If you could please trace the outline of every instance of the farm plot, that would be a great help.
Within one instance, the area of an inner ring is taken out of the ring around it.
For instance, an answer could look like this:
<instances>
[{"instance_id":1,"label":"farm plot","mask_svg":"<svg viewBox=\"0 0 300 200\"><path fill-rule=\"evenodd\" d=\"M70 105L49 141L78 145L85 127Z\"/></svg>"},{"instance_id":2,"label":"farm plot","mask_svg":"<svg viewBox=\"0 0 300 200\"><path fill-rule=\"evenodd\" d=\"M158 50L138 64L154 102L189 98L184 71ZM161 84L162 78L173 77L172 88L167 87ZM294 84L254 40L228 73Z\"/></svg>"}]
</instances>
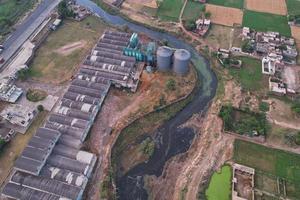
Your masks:
<instances>
[{"instance_id":1,"label":"farm plot","mask_svg":"<svg viewBox=\"0 0 300 200\"><path fill-rule=\"evenodd\" d=\"M204 10L205 9L205 5L198 2L192 1L190 0L188 1L183 14L183 20L191 20L195 21L200 17Z\"/></svg>"},{"instance_id":2,"label":"farm plot","mask_svg":"<svg viewBox=\"0 0 300 200\"><path fill-rule=\"evenodd\" d=\"M267 31L273 31L278 32L283 35L286 36L290 37L291 35L291 30L289 25L288 24L287 17L285 16L278 15L267 13L256 12L256 11L245 10L243 18L243 26L249 27L258 31L266 32Z\"/></svg>"},{"instance_id":3,"label":"farm plot","mask_svg":"<svg viewBox=\"0 0 300 200\"><path fill-rule=\"evenodd\" d=\"M209 0L208 3L222 6L229 7L238 8L242 9L244 4L244 0Z\"/></svg>"},{"instance_id":4,"label":"farm plot","mask_svg":"<svg viewBox=\"0 0 300 200\"><path fill-rule=\"evenodd\" d=\"M298 41L296 41L298 45L300 42L300 27L295 26L291 26L291 28L292 36Z\"/></svg>"},{"instance_id":5,"label":"farm plot","mask_svg":"<svg viewBox=\"0 0 300 200\"><path fill-rule=\"evenodd\" d=\"M290 15L300 15L300 1L298 0L286 0L287 8L289 16Z\"/></svg>"},{"instance_id":6,"label":"farm plot","mask_svg":"<svg viewBox=\"0 0 300 200\"><path fill-rule=\"evenodd\" d=\"M206 11L211 13L211 19L213 23L228 26L233 26L236 24L242 24L243 16L243 11L239 9L226 7L213 5L211 4L206 4Z\"/></svg>"},{"instance_id":7,"label":"farm plot","mask_svg":"<svg viewBox=\"0 0 300 200\"><path fill-rule=\"evenodd\" d=\"M281 15L286 15L287 13L287 9L286 5L285 0L250 0L246 0L246 7L249 11L250 10L261 12L276 14Z\"/></svg>"},{"instance_id":8,"label":"farm plot","mask_svg":"<svg viewBox=\"0 0 300 200\"><path fill-rule=\"evenodd\" d=\"M293 199L300 199L300 155L293 153L288 152L281 150L269 148L264 146L253 143L240 140L236 140L234 146L234 161L241 164L255 168L256 172L255 181L257 188L271 193L276 194L280 193L282 196L285 192L288 198ZM278 185L278 189L276 189L275 184Z\"/></svg>"},{"instance_id":9,"label":"farm plot","mask_svg":"<svg viewBox=\"0 0 300 200\"><path fill-rule=\"evenodd\" d=\"M178 21L178 20L182 6L183 6L184 0L163 0L157 11L157 15L160 19L168 21Z\"/></svg>"}]
</instances>

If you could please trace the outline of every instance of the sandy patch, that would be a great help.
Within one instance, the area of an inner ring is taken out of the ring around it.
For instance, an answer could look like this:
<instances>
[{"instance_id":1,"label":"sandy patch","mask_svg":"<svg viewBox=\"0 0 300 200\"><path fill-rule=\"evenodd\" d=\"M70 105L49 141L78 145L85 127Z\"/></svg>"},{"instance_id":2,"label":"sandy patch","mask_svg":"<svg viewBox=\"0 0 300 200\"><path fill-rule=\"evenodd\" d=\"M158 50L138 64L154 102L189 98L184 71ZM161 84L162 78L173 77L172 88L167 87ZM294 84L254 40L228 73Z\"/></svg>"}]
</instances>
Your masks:
<instances>
[{"instance_id":1,"label":"sandy patch","mask_svg":"<svg viewBox=\"0 0 300 200\"><path fill-rule=\"evenodd\" d=\"M246 0L246 7L248 10L252 10L256 11L269 13L281 15L286 15L287 13L287 8L285 0Z\"/></svg>"},{"instance_id":2,"label":"sandy patch","mask_svg":"<svg viewBox=\"0 0 300 200\"><path fill-rule=\"evenodd\" d=\"M211 4L206 4L206 11L210 12L211 14L211 19L213 23L228 26L232 26L235 24L242 24L243 16L243 11L239 9L226 7L213 5Z\"/></svg>"},{"instance_id":3,"label":"sandy patch","mask_svg":"<svg viewBox=\"0 0 300 200\"><path fill-rule=\"evenodd\" d=\"M74 51L78 49L83 48L85 47L87 42L83 40L80 41L71 43L64 46L54 51L60 54L65 56L69 55Z\"/></svg>"}]
</instances>

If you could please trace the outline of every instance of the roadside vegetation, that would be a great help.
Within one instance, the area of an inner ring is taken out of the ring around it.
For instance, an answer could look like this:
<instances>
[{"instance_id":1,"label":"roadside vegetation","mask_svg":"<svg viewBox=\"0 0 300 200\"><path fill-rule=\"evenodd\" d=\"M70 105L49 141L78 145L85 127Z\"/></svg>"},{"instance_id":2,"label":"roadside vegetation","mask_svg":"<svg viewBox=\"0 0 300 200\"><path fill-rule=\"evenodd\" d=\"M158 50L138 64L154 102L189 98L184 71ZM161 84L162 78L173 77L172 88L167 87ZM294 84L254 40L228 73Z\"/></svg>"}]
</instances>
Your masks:
<instances>
[{"instance_id":1,"label":"roadside vegetation","mask_svg":"<svg viewBox=\"0 0 300 200\"><path fill-rule=\"evenodd\" d=\"M230 105L226 105L228 106L223 106L220 111L219 116L223 119L224 123L224 127L225 131L228 131L238 133L242 135L255 136L261 135L265 135L268 129L268 124L266 119L266 115L262 113L256 113L249 110L243 110L235 108Z\"/></svg>"},{"instance_id":2,"label":"roadside vegetation","mask_svg":"<svg viewBox=\"0 0 300 200\"><path fill-rule=\"evenodd\" d=\"M221 171L220 172L216 172L212 175L208 188L205 193L207 200L230 200L231 194L231 187L232 171L231 166L227 165L224 165L221 169Z\"/></svg>"},{"instance_id":3,"label":"roadside vegetation","mask_svg":"<svg viewBox=\"0 0 300 200\"><path fill-rule=\"evenodd\" d=\"M208 0L208 3L222 6L229 7L239 8L242 9L244 5L244 0Z\"/></svg>"},{"instance_id":4,"label":"roadside vegetation","mask_svg":"<svg viewBox=\"0 0 300 200\"><path fill-rule=\"evenodd\" d=\"M289 24L288 26L288 21L286 16L277 15L273 14L257 12L248 10L244 10L243 22L243 26L249 27L256 30L257 31L262 31L264 32L269 31L273 31L278 32L283 35L286 36L290 37L291 35L291 30Z\"/></svg>"},{"instance_id":5,"label":"roadside vegetation","mask_svg":"<svg viewBox=\"0 0 300 200\"><path fill-rule=\"evenodd\" d=\"M238 140L236 140L234 146L234 161L238 163L254 168L256 173L255 178L256 183L255 184L257 188L267 191L278 196L277 183L279 183L280 193L282 195L284 195L282 191L286 187L286 197L292 199L300 199L300 155L298 154L288 152L281 150L270 148L264 146L249 142ZM276 187L272 187L273 184Z\"/></svg>"},{"instance_id":6,"label":"roadside vegetation","mask_svg":"<svg viewBox=\"0 0 300 200\"><path fill-rule=\"evenodd\" d=\"M3 38L3 37L11 32L13 26L17 21L21 17L34 6L34 4L38 2L38 0L1 0L0 3L0 43Z\"/></svg>"},{"instance_id":7,"label":"roadside vegetation","mask_svg":"<svg viewBox=\"0 0 300 200\"><path fill-rule=\"evenodd\" d=\"M34 102L36 102L44 100L47 96L47 92L44 91L39 89L28 89L28 92L27 90L26 96L27 100Z\"/></svg>"}]
</instances>

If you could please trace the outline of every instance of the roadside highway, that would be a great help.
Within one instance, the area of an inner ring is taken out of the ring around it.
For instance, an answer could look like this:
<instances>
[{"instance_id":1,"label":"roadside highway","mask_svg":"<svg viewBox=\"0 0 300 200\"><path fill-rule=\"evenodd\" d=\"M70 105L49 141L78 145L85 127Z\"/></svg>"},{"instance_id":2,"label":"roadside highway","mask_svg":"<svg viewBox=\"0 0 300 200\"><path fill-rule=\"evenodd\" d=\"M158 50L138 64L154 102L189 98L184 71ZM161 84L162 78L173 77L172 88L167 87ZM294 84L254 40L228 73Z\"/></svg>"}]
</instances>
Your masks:
<instances>
[{"instance_id":1,"label":"roadside highway","mask_svg":"<svg viewBox=\"0 0 300 200\"><path fill-rule=\"evenodd\" d=\"M0 64L0 71L2 71L4 67L8 64L10 60L13 56L30 36L34 33L37 29L50 15L53 10L58 4L61 0L42 0L42 1L37 7L21 24L17 25L17 26L14 32L10 35L8 39L5 40L3 44L4 48L4 50L0 56L0 57L4 57L5 61L3 64Z\"/></svg>"}]
</instances>

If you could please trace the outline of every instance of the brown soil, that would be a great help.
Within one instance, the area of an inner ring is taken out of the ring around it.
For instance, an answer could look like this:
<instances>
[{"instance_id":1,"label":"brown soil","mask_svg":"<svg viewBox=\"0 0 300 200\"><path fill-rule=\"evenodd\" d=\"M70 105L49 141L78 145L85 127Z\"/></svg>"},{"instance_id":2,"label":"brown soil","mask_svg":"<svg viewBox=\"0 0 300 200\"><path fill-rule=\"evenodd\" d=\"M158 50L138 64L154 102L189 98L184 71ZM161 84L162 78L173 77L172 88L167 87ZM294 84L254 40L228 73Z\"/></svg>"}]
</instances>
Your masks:
<instances>
[{"instance_id":1,"label":"brown soil","mask_svg":"<svg viewBox=\"0 0 300 200\"><path fill-rule=\"evenodd\" d=\"M291 26L292 36L298 41L296 41L299 46L300 44L300 27L296 26Z\"/></svg>"},{"instance_id":2,"label":"brown soil","mask_svg":"<svg viewBox=\"0 0 300 200\"><path fill-rule=\"evenodd\" d=\"M218 24L228 26L232 26L235 24L242 24L243 15L243 11L239 9L227 7L213 5L211 4L206 4L206 11L210 12L211 14L211 18L212 22Z\"/></svg>"},{"instance_id":3,"label":"brown soil","mask_svg":"<svg viewBox=\"0 0 300 200\"><path fill-rule=\"evenodd\" d=\"M246 7L248 10L252 10L260 12L273 13L271 14L286 15L287 13L287 8L285 0L246 0Z\"/></svg>"},{"instance_id":4,"label":"brown soil","mask_svg":"<svg viewBox=\"0 0 300 200\"><path fill-rule=\"evenodd\" d=\"M71 43L64 46L56 50L55 51L55 52L65 56L69 55L73 52L78 49L83 48L86 46L87 42L83 40L80 41Z\"/></svg>"},{"instance_id":5,"label":"brown soil","mask_svg":"<svg viewBox=\"0 0 300 200\"><path fill-rule=\"evenodd\" d=\"M157 8L157 4L156 0L126 0L126 2L128 2L130 4L138 4L149 7L153 8Z\"/></svg>"}]
</instances>

